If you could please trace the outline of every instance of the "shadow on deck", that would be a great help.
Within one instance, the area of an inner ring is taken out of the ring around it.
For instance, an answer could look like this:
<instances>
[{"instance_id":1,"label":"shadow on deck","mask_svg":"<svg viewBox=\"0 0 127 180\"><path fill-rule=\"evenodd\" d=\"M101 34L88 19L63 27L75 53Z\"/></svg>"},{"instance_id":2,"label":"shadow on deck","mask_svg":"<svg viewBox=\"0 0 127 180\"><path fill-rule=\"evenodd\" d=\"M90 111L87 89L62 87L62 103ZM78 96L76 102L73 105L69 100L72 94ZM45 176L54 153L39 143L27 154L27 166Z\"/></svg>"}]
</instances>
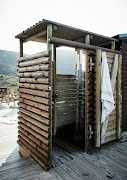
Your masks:
<instances>
[{"instance_id":1,"label":"shadow on deck","mask_svg":"<svg viewBox=\"0 0 127 180\"><path fill-rule=\"evenodd\" d=\"M8 108L8 113L6 110L6 116L5 116L3 112L3 116L0 120L0 176L0 180L18 180L22 179L27 180L36 180L40 179L47 180L60 180L64 179L69 180L107 180L111 179L116 180L127 180L127 141L123 142L118 142L97 152L90 155L87 154L73 146L69 146L66 144L65 148L60 147L54 143L53 146L53 168L47 172L42 169L36 162L33 158L29 157L23 158L18 152L18 146L16 142L17 138L17 123L12 119L11 123L6 122L6 117L12 114ZM3 122L5 117L5 123Z\"/></svg>"},{"instance_id":2,"label":"shadow on deck","mask_svg":"<svg viewBox=\"0 0 127 180\"><path fill-rule=\"evenodd\" d=\"M45 172L36 162L33 158L29 157L23 158L21 156L18 152L18 146L17 146L2 165L0 169L0 178L1 180L6 179L25 179L23 180L32 179L46 179L44 180L53 179L66 179L70 180L75 179L75 180L80 179L87 179L91 180L95 179L97 180L102 179L100 180L111 179L119 179L119 180L123 179L127 180L127 142L123 142L125 143L117 143L109 147L102 150L91 155L89 155L80 151L76 151L72 148L69 149L69 151L65 150L66 149L61 148L55 144L53 146L53 167L49 172Z\"/></svg>"}]
</instances>

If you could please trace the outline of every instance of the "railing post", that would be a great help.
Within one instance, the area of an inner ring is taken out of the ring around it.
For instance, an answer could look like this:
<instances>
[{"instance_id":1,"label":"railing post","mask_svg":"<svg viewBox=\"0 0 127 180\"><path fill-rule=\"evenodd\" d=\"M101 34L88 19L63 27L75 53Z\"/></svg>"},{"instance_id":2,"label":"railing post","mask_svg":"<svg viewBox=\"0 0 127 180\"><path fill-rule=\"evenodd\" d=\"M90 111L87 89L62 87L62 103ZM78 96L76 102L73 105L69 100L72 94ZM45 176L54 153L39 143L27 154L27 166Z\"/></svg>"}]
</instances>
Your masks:
<instances>
[{"instance_id":1,"label":"railing post","mask_svg":"<svg viewBox=\"0 0 127 180\"><path fill-rule=\"evenodd\" d=\"M50 149L50 157L49 155L50 161L51 163L50 163L52 167L52 61L53 55L52 45L53 44L49 43L49 38L52 37L52 26L51 24L47 26L47 49L49 53L49 59L50 63L49 61L50 66L49 77L49 87L50 95L49 99L50 97L49 108L49 114L50 114L49 118L50 122L49 141L50 145L49 143Z\"/></svg>"},{"instance_id":2,"label":"railing post","mask_svg":"<svg viewBox=\"0 0 127 180\"><path fill-rule=\"evenodd\" d=\"M20 57L23 57L23 39L20 39Z\"/></svg>"},{"instance_id":3,"label":"railing post","mask_svg":"<svg viewBox=\"0 0 127 180\"><path fill-rule=\"evenodd\" d=\"M120 139L121 137L121 124L122 126L121 117L122 117L121 110L121 103L122 99L121 92L121 65L122 57L123 56L119 55L118 60L118 65L117 80L117 105L116 103L117 109L117 115L116 113L117 117L116 120L117 118L117 139Z\"/></svg>"},{"instance_id":4,"label":"railing post","mask_svg":"<svg viewBox=\"0 0 127 180\"><path fill-rule=\"evenodd\" d=\"M96 147L100 147L100 139L101 123L101 50L96 50L95 63L95 145Z\"/></svg>"}]
</instances>

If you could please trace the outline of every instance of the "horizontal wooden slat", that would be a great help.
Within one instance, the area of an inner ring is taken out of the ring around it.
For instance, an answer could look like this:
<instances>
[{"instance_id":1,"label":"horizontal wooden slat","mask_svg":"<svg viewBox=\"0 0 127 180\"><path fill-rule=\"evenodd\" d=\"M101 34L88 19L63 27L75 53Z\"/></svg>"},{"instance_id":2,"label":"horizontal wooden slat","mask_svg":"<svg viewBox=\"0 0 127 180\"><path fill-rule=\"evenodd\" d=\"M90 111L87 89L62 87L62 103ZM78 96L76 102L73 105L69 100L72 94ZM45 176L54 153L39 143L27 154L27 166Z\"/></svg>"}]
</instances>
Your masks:
<instances>
[{"instance_id":1,"label":"horizontal wooden slat","mask_svg":"<svg viewBox=\"0 0 127 180\"><path fill-rule=\"evenodd\" d=\"M23 118L19 116L18 119L19 121L26 125L26 127L27 127L32 130L33 130L39 134L43 136L43 137L48 139L49 135L50 134L46 132L34 125L27 121ZM29 132L30 132L30 131L29 130Z\"/></svg>"},{"instance_id":2,"label":"horizontal wooden slat","mask_svg":"<svg viewBox=\"0 0 127 180\"><path fill-rule=\"evenodd\" d=\"M27 88L41 90L47 90L48 91L49 90L49 86L47 85L36 84L22 83L17 83L17 86L23 88Z\"/></svg>"},{"instance_id":3,"label":"horizontal wooden slat","mask_svg":"<svg viewBox=\"0 0 127 180\"><path fill-rule=\"evenodd\" d=\"M110 126L108 124L107 131L107 132L113 130L117 129L116 128L116 123Z\"/></svg>"},{"instance_id":4,"label":"horizontal wooden slat","mask_svg":"<svg viewBox=\"0 0 127 180\"><path fill-rule=\"evenodd\" d=\"M37 65L28 67L18 68L17 71L20 72L27 72L40 71L49 70L49 64L44 64L46 65Z\"/></svg>"},{"instance_id":5,"label":"horizontal wooden slat","mask_svg":"<svg viewBox=\"0 0 127 180\"><path fill-rule=\"evenodd\" d=\"M23 123L24 121L26 125L27 123L29 127L32 126L33 123L35 126L33 126L35 131L40 132L41 135L41 129L42 131L42 135L45 135L43 136L48 137L48 135L49 134L45 133L46 132L44 131L49 132L49 126L46 125L40 122L39 122L35 119L34 118L27 115L19 111L18 114L20 116L24 119ZM36 130L36 127L39 127L39 129L37 128Z\"/></svg>"},{"instance_id":6,"label":"horizontal wooden slat","mask_svg":"<svg viewBox=\"0 0 127 180\"><path fill-rule=\"evenodd\" d=\"M105 140L104 144L105 143L106 143L110 142L114 140L116 140L116 134L114 134L114 135L106 137Z\"/></svg>"},{"instance_id":7,"label":"horizontal wooden slat","mask_svg":"<svg viewBox=\"0 0 127 180\"><path fill-rule=\"evenodd\" d=\"M69 75L65 74L67 75L63 74L56 74L56 79L57 77L64 78L75 78L75 75Z\"/></svg>"},{"instance_id":8,"label":"horizontal wooden slat","mask_svg":"<svg viewBox=\"0 0 127 180\"><path fill-rule=\"evenodd\" d=\"M44 98L36 96L29 95L29 94L20 93L18 95L20 98L24 98L30 100L44 104L49 105L49 99Z\"/></svg>"},{"instance_id":9,"label":"horizontal wooden slat","mask_svg":"<svg viewBox=\"0 0 127 180\"><path fill-rule=\"evenodd\" d=\"M49 84L49 78L18 78L19 83L20 82L31 83L37 83L35 84L39 83L42 84L40 83L45 84Z\"/></svg>"},{"instance_id":10,"label":"horizontal wooden slat","mask_svg":"<svg viewBox=\"0 0 127 180\"><path fill-rule=\"evenodd\" d=\"M71 82L76 83L76 79L74 78L56 78L56 82L61 82L66 83L70 82L73 83Z\"/></svg>"},{"instance_id":11,"label":"horizontal wooden slat","mask_svg":"<svg viewBox=\"0 0 127 180\"><path fill-rule=\"evenodd\" d=\"M19 104L19 106L30 111L40 115L44 117L49 118L49 113L41 110L28 105L27 105L23 103L19 103L21 102L17 103Z\"/></svg>"},{"instance_id":12,"label":"horizontal wooden slat","mask_svg":"<svg viewBox=\"0 0 127 180\"><path fill-rule=\"evenodd\" d=\"M41 141L47 145L49 145L49 140L41 135L30 128L23 123L22 122L18 122L19 126L21 127L33 135L37 138L41 140ZM21 118L20 117L20 119L21 119Z\"/></svg>"},{"instance_id":13,"label":"horizontal wooden slat","mask_svg":"<svg viewBox=\"0 0 127 180\"><path fill-rule=\"evenodd\" d=\"M18 110L27 115L39 121L40 122L45 123L43 124L49 125L49 120L35 113L33 113L23 108L19 107Z\"/></svg>"},{"instance_id":14,"label":"horizontal wooden slat","mask_svg":"<svg viewBox=\"0 0 127 180\"><path fill-rule=\"evenodd\" d=\"M70 102L62 101L60 102L56 102L56 107L64 107L64 106L68 107L68 108L72 106L76 106L76 101L72 102L74 101Z\"/></svg>"},{"instance_id":15,"label":"horizontal wooden slat","mask_svg":"<svg viewBox=\"0 0 127 180\"><path fill-rule=\"evenodd\" d=\"M19 126L18 125L18 129L29 138L33 141L37 143L35 144L37 144L43 149L47 152L49 152L49 147L41 141L27 131L22 128Z\"/></svg>"},{"instance_id":16,"label":"horizontal wooden slat","mask_svg":"<svg viewBox=\"0 0 127 180\"><path fill-rule=\"evenodd\" d=\"M27 100L28 99L19 98L18 101L21 102L22 102L29 105L34 107L37 108L41 109L45 111L49 111L49 106L41 104L42 103L37 103L33 101Z\"/></svg>"},{"instance_id":17,"label":"horizontal wooden slat","mask_svg":"<svg viewBox=\"0 0 127 180\"><path fill-rule=\"evenodd\" d=\"M46 152L36 144L36 141L34 142L24 134L20 131L18 131L18 133L20 136L21 137L26 141L32 146L36 149L37 149L37 151L41 153L43 155L45 155L43 156L47 159L49 159L49 154Z\"/></svg>"},{"instance_id":18,"label":"horizontal wooden slat","mask_svg":"<svg viewBox=\"0 0 127 180\"><path fill-rule=\"evenodd\" d=\"M18 67L24 67L36 65L42 64L46 64L49 63L49 58L48 57L45 57L41 58L35 59L28 61L18 63Z\"/></svg>"},{"instance_id":19,"label":"horizontal wooden slat","mask_svg":"<svg viewBox=\"0 0 127 180\"><path fill-rule=\"evenodd\" d=\"M56 102L66 101L67 102L72 102L76 101L76 97L58 97L57 99L56 97Z\"/></svg>"},{"instance_id":20,"label":"horizontal wooden slat","mask_svg":"<svg viewBox=\"0 0 127 180\"><path fill-rule=\"evenodd\" d=\"M31 60L43 57L48 56L49 56L49 53L46 51L44 51L42 52L28 56L24 57L22 57L19 59L17 59L17 62L19 62Z\"/></svg>"},{"instance_id":21,"label":"horizontal wooden slat","mask_svg":"<svg viewBox=\"0 0 127 180\"><path fill-rule=\"evenodd\" d=\"M21 73L17 73L17 76L20 77L31 77L35 78L36 76L36 78L41 77L49 77L49 72L47 71L48 72L44 71L42 72L29 72Z\"/></svg>"},{"instance_id":22,"label":"horizontal wooden slat","mask_svg":"<svg viewBox=\"0 0 127 180\"><path fill-rule=\"evenodd\" d=\"M57 97L58 98L63 98L61 99L66 98L70 98L68 97L72 98L75 97L76 99L77 94L75 93L72 94L66 93L65 94L60 92L59 90Z\"/></svg>"},{"instance_id":23,"label":"horizontal wooden slat","mask_svg":"<svg viewBox=\"0 0 127 180\"><path fill-rule=\"evenodd\" d=\"M116 134L116 129L112 130L106 132L106 137L108 137Z\"/></svg>"},{"instance_id":24,"label":"horizontal wooden slat","mask_svg":"<svg viewBox=\"0 0 127 180\"><path fill-rule=\"evenodd\" d=\"M70 90L73 89L71 90L76 89L77 85L76 87L76 84L72 85L61 85L63 84L59 85L59 87L57 84L56 89L59 90Z\"/></svg>"},{"instance_id":25,"label":"horizontal wooden slat","mask_svg":"<svg viewBox=\"0 0 127 180\"><path fill-rule=\"evenodd\" d=\"M50 169L46 166L46 165L50 166L51 165L49 160L47 163L47 160L45 165L45 160L44 162L43 160L44 160L42 156L41 158L42 155L40 153L36 152L37 151L33 148L31 148L33 147L29 145L26 141L21 138L19 138L21 139L16 142L19 144L20 148L21 147L30 155L39 163L41 167L42 167L46 170ZM24 142L25 143L22 142L23 140Z\"/></svg>"},{"instance_id":26,"label":"horizontal wooden slat","mask_svg":"<svg viewBox=\"0 0 127 180\"><path fill-rule=\"evenodd\" d=\"M18 91L21 92L34 95L48 98L49 96L49 92L40 91L38 90L34 90L23 88L19 88Z\"/></svg>"},{"instance_id":27,"label":"horizontal wooden slat","mask_svg":"<svg viewBox=\"0 0 127 180\"><path fill-rule=\"evenodd\" d=\"M74 82L56 82L56 86L69 86L69 87L74 85L78 85Z\"/></svg>"},{"instance_id":28,"label":"horizontal wooden slat","mask_svg":"<svg viewBox=\"0 0 127 180\"><path fill-rule=\"evenodd\" d=\"M50 161L48 160L40 153L32 146L29 144L30 143L25 140L20 136L18 136L20 142L21 142L31 151L43 162L47 165L49 166L50 165ZM20 143L19 144L20 146Z\"/></svg>"}]
</instances>

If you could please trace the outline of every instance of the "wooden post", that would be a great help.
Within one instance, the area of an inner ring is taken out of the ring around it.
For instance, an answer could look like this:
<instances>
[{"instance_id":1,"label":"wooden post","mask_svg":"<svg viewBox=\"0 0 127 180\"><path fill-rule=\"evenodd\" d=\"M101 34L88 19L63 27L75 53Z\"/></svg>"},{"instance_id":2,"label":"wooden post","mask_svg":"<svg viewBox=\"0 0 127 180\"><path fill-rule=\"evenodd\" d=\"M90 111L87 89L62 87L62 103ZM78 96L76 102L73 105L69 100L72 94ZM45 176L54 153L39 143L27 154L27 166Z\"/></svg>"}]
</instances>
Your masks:
<instances>
[{"instance_id":1,"label":"wooden post","mask_svg":"<svg viewBox=\"0 0 127 180\"><path fill-rule=\"evenodd\" d=\"M19 153L24 157L30 156L29 155L20 145L19 143ZM20 57L23 57L23 39L20 39Z\"/></svg>"},{"instance_id":2,"label":"wooden post","mask_svg":"<svg viewBox=\"0 0 127 180\"><path fill-rule=\"evenodd\" d=\"M101 50L96 50L95 65L96 63L95 70L95 75L96 83L95 87L96 85L95 94L95 117L96 123L95 132L96 142L95 146L98 147L100 147L100 139L101 123Z\"/></svg>"},{"instance_id":3,"label":"wooden post","mask_svg":"<svg viewBox=\"0 0 127 180\"><path fill-rule=\"evenodd\" d=\"M111 41L111 49L114 50L115 50L115 41Z\"/></svg>"},{"instance_id":4,"label":"wooden post","mask_svg":"<svg viewBox=\"0 0 127 180\"><path fill-rule=\"evenodd\" d=\"M20 57L23 57L23 39L20 39Z\"/></svg>"},{"instance_id":5,"label":"wooden post","mask_svg":"<svg viewBox=\"0 0 127 180\"><path fill-rule=\"evenodd\" d=\"M86 67L85 72L85 152L87 152L88 140L88 68L89 58L88 54L89 56L89 51L87 50L85 50L85 62L86 60L85 65L86 63L85 69ZM89 45L90 43L90 36L88 33L85 37L85 43Z\"/></svg>"},{"instance_id":6,"label":"wooden post","mask_svg":"<svg viewBox=\"0 0 127 180\"><path fill-rule=\"evenodd\" d=\"M52 161L52 62L53 57L52 52L53 54L52 45L53 44L49 43L49 38L52 37L52 26L51 24L47 26L47 49L49 53L49 57L50 63L49 61L50 66L50 70L49 81L49 85L50 97L49 108L50 118L49 116L50 124L50 134L49 138L50 146L50 161ZM50 163L52 166L52 162Z\"/></svg>"},{"instance_id":7,"label":"wooden post","mask_svg":"<svg viewBox=\"0 0 127 180\"><path fill-rule=\"evenodd\" d=\"M85 50L85 59L86 63L85 76L85 152L87 152L87 148L88 144L87 141L88 143L88 68L89 58L88 54L89 56L89 51L87 50Z\"/></svg>"},{"instance_id":8,"label":"wooden post","mask_svg":"<svg viewBox=\"0 0 127 180\"><path fill-rule=\"evenodd\" d=\"M85 37L85 44L89 44L90 46L90 35L88 33Z\"/></svg>"},{"instance_id":9,"label":"wooden post","mask_svg":"<svg viewBox=\"0 0 127 180\"><path fill-rule=\"evenodd\" d=\"M80 62L80 52L81 51L77 50L77 61L75 71L76 78L77 84L77 94L76 98L77 96L76 110L76 131L78 131L79 127L79 79L80 75L79 77Z\"/></svg>"},{"instance_id":10,"label":"wooden post","mask_svg":"<svg viewBox=\"0 0 127 180\"><path fill-rule=\"evenodd\" d=\"M118 61L118 65L117 80L117 105L116 103L117 109L117 115L116 113L117 117L116 115L117 123L116 121L117 125L117 139L120 139L121 137L121 116L122 118L121 112L121 108L120 110L121 104L121 97L122 99L121 94L121 65L122 57L123 56L119 55Z\"/></svg>"},{"instance_id":11,"label":"wooden post","mask_svg":"<svg viewBox=\"0 0 127 180\"><path fill-rule=\"evenodd\" d=\"M57 129L56 124L57 120L56 107L56 45L53 45L53 80L54 94L53 99L54 97L54 113L53 111L54 117L54 123L53 121L54 125L54 133L53 131L54 137L56 135L56 131Z\"/></svg>"}]
</instances>

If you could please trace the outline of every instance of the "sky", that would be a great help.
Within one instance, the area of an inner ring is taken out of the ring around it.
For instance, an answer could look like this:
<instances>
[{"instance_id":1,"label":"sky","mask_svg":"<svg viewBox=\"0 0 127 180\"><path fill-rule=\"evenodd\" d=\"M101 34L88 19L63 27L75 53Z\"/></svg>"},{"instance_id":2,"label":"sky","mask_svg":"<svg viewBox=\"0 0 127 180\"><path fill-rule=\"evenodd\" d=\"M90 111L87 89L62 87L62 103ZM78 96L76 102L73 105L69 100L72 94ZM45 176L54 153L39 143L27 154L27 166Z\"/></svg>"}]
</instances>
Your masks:
<instances>
[{"instance_id":1,"label":"sky","mask_svg":"<svg viewBox=\"0 0 127 180\"><path fill-rule=\"evenodd\" d=\"M127 33L127 22L126 24L127 16L127 0L0 0L0 50L6 50L19 52L19 40L14 37L24 30L35 24L43 19L47 19L64 24L82 29L103 35L111 37L118 34ZM24 44L24 53L31 54L45 50L46 50L46 45L41 43L29 42Z\"/></svg>"}]
</instances>

